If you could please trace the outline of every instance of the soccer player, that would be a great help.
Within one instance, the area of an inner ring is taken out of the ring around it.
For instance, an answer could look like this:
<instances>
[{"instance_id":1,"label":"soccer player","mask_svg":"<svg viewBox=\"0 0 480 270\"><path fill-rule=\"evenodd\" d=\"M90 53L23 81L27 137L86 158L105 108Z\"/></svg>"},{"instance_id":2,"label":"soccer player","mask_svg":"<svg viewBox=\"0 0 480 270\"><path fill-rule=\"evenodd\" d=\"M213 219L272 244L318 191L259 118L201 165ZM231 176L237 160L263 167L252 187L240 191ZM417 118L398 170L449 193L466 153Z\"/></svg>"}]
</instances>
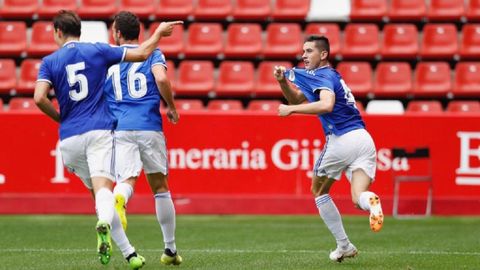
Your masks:
<instances>
[{"instance_id":1,"label":"soccer player","mask_svg":"<svg viewBox=\"0 0 480 270\"><path fill-rule=\"evenodd\" d=\"M110 235L114 239L134 270L143 266L144 259L136 254L125 235L114 209L115 200L112 192L114 179L112 167L114 161L112 149L114 145L113 132L116 125L116 120L110 111L104 97L103 88L108 69L111 65L124 61L144 61L152 53L161 37L171 35L174 25L182 23L181 21L171 22L165 22L159 25L150 38L137 48L113 47L107 44L97 43L96 44L79 42L81 30L81 21L77 14L71 11L62 10L53 18L54 34L54 39L60 48L43 59L35 88L34 98L37 105L44 113L55 121L60 123L60 149L65 166L79 177L94 196L98 220L96 227L97 235L97 250L101 264L108 264L111 254L111 244ZM48 98L48 91L53 88L60 106L60 114L56 110Z\"/></svg>"},{"instance_id":2,"label":"soccer player","mask_svg":"<svg viewBox=\"0 0 480 270\"><path fill-rule=\"evenodd\" d=\"M376 149L372 138L366 130L365 125L355 105L355 98L339 73L329 65L328 60L330 51L328 38L322 36L308 36L304 42L302 58L306 69L295 69L287 70L282 66L274 67L274 76L278 82L285 97L291 105L279 105L278 112L280 116L288 116L294 113L318 115L326 136L326 142L319 158L315 163L311 189L321 217L330 231L336 239L337 247L329 256L331 260L341 262L344 258L353 257L357 254L357 249L349 240L343 226L340 214L329 193L330 189L334 182L339 180L344 170L351 185L352 200L355 206L366 211L370 211L370 228L377 233L383 226L383 214L379 198L375 193L368 191L370 184L374 181L376 166ZM288 84L287 79L293 84Z\"/></svg>"},{"instance_id":3,"label":"soccer player","mask_svg":"<svg viewBox=\"0 0 480 270\"><path fill-rule=\"evenodd\" d=\"M168 185L167 178L168 173L166 144L162 126L162 118L159 112L161 95L167 104L167 117L170 122L176 124L179 118L175 106L170 82L167 77L165 57L160 50L156 49L146 61L133 63L121 63L110 67L104 89L107 97L107 101L112 111L119 120L115 134L116 142L116 163L117 183L114 190L116 201L116 208L125 230L127 226L125 207L133 193L133 189L143 167L149 184L154 195L157 220L162 230L165 247L160 262L167 265L179 265L182 261L181 256L177 254L175 239L175 211ZM127 11L122 11L115 16L112 28L112 32L115 42L123 48L137 48L140 29L140 22L136 15Z\"/></svg>"}]
</instances>

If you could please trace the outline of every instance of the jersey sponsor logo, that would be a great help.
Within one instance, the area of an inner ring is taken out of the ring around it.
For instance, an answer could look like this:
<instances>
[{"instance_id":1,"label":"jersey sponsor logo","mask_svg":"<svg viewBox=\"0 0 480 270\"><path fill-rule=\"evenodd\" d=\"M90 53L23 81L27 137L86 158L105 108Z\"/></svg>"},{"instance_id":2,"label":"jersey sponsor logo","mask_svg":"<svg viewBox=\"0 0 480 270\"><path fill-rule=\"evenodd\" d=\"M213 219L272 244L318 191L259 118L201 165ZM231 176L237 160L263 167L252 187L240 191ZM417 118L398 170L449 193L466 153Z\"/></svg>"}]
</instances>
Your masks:
<instances>
[{"instance_id":1,"label":"jersey sponsor logo","mask_svg":"<svg viewBox=\"0 0 480 270\"><path fill-rule=\"evenodd\" d=\"M295 79L295 72L292 70L289 71L288 79L293 82Z\"/></svg>"}]
</instances>

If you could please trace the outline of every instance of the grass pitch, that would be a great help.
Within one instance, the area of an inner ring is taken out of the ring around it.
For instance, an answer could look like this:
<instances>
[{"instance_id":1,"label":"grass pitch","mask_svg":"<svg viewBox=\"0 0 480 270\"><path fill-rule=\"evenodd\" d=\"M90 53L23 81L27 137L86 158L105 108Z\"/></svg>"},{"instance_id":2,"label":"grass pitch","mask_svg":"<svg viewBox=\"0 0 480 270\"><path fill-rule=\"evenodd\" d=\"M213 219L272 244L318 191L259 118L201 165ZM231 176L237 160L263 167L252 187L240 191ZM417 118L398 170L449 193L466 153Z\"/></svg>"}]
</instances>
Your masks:
<instances>
[{"instance_id":1,"label":"grass pitch","mask_svg":"<svg viewBox=\"0 0 480 270\"><path fill-rule=\"evenodd\" d=\"M188 216L182 215L177 217L177 246L185 261L179 266L162 266L159 261L163 248L161 231L154 216L130 215L127 233L132 243L148 262L143 269L291 269L389 269L423 269L480 269L480 217L447 218L439 217L411 220L397 220L387 217L383 230L379 233L370 232L367 216L357 217L344 217L345 228L351 240L359 250L358 257L339 263L331 262L328 258L329 252L335 248L335 243L319 216ZM115 246L111 262L106 266L101 265L96 256L95 249L96 241L94 228L96 221L95 216L0 216L0 269L130 269Z\"/></svg>"}]
</instances>

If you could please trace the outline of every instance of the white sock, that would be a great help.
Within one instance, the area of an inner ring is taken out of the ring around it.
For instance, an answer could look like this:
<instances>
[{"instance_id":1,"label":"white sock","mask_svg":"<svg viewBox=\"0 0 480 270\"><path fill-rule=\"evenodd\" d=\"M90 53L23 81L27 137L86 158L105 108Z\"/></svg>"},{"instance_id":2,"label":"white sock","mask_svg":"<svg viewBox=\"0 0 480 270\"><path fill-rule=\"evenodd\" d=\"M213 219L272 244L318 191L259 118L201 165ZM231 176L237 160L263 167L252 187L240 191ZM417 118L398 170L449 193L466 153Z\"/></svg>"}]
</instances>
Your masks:
<instances>
[{"instance_id":1,"label":"white sock","mask_svg":"<svg viewBox=\"0 0 480 270\"><path fill-rule=\"evenodd\" d=\"M358 204L360 207L362 209L366 211L370 210L370 206L369 199L373 196L375 196L375 193L368 191L366 191L361 193L358 199Z\"/></svg>"},{"instance_id":2,"label":"white sock","mask_svg":"<svg viewBox=\"0 0 480 270\"><path fill-rule=\"evenodd\" d=\"M155 194L155 202L157 219L161 227L163 238L165 244L165 248L169 248L172 252L176 253L175 236L175 210L173 202L171 196L170 192L159 193Z\"/></svg>"},{"instance_id":3,"label":"white sock","mask_svg":"<svg viewBox=\"0 0 480 270\"><path fill-rule=\"evenodd\" d=\"M336 206L331 198L329 194L325 194L315 198L315 201L321 217L328 228L335 238L337 243L337 247L345 248L349 245L349 241L348 237L345 232L340 214Z\"/></svg>"},{"instance_id":4,"label":"white sock","mask_svg":"<svg viewBox=\"0 0 480 270\"><path fill-rule=\"evenodd\" d=\"M130 243L123 228L120 220L118 214L114 210L114 215L112 223L111 235L112 239L115 243L121 252L124 257L125 258L134 252L136 252L134 248Z\"/></svg>"},{"instance_id":5,"label":"white sock","mask_svg":"<svg viewBox=\"0 0 480 270\"><path fill-rule=\"evenodd\" d=\"M125 200L125 204L126 204L133 194L133 189L131 185L126 183L117 183L114 189L114 195L115 195L119 194L123 196Z\"/></svg>"},{"instance_id":6,"label":"white sock","mask_svg":"<svg viewBox=\"0 0 480 270\"><path fill-rule=\"evenodd\" d=\"M115 201L113 193L108 189L106 188L100 188L95 195L95 205L97 210L97 214L99 221L103 221L106 222L111 225L112 223L113 216L115 211L114 208Z\"/></svg>"}]
</instances>

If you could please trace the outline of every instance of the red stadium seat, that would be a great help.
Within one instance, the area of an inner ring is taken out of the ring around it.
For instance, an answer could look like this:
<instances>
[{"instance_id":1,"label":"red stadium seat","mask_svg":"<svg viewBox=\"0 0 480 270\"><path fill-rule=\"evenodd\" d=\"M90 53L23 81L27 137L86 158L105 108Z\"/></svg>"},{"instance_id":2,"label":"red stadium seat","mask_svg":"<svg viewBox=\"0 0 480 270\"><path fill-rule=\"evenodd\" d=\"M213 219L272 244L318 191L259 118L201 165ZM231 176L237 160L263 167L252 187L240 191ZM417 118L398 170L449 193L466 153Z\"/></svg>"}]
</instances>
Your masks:
<instances>
[{"instance_id":1,"label":"red stadium seat","mask_svg":"<svg viewBox=\"0 0 480 270\"><path fill-rule=\"evenodd\" d=\"M415 59L417 55L419 50L418 37L419 37L417 29L415 25L411 24L387 24L383 30L383 44L381 52L383 58L398 59Z\"/></svg>"},{"instance_id":2,"label":"red stadium seat","mask_svg":"<svg viewBox=\"0 0 480 270\"><path fill-rule=\"evenodd\" d=\"M0 59L0 94L9 93L16 87L16 68L15 63L13 59Z\"/></svg>"},{"instance_id":3,"label":"red stadium seat","mask_svg":"<svg viewBox=\"0 0 480 270\"><path fill-rule=\"evenodd\" d=\"M421 101L415 100L417 101L410 101L407 106L406 112L409 113L413 113L417 114L422 113L420 114L431 113L441 113L443 112L442 105L439 101L435 100L427 101Z\"/></svg>"},{"instance_id":4,"label":"red stadium seat","mask_svg":"<svg viewBox=\"0 0 480 270\"><path fill-rule=\"evenodd\" d=\"M265 112L272 113L276 114L278 110L279 105L282 104L279 100L253 100L248 104L247 109L247 110L251 111L260 112Z\"/></svg>"},{"instance_id":5,"label":"red stadium seat","mask_svg":"<svg viewBox=\"0 0 480 270\"><path fill-rule=\"evenodd\" d=\"M37 15L38 14L39 18L44 19L48 19L52 18L57 14L59 10L71 10L76 12L77 8L77 1L75 0L43 0L39 2L43 4L39 6Z\"/></svg>"},{"instance_id":6,"label":"red stadium seat","mask_svg":"<svg viewBox=\"0 0 480 270\"><path fill-rule=\"evenodd\" d=\"M308 12L310 8L310 0L305 0L301 1L295 0L277 0L272 3L274 3L272 13L272 17L275 21L284 20L292 21L293 20L300 21L304 21Z\"/></svg>"},{"instance_id":7,"label":"red stadium seat","mask_svg":"<svg viewBox=\"0 0 480 270\"><path fill-rule=\"evenodd\" d=\"M283 97L282 92L278 83L273 75L274 66L284 66L288 69L292 68L292 64L290 62L282 61L261 61L257 69L257 78L255 82L254 91L254 95L257 97Z\"/></svg>"},{"instance_id":8,"label":"red stadium seat","mask_svg":"<svg viewBox=\"0 0 480 270\"><path fill-rule=\"evenodd\" d=\"M238 100L213 100L208 103L207 108L208 110L219 111L225 111L236 112L243 111L243 107L241 102Z\"/></svg>"},{"instance_id":9,"label":"red stadium seat","mask_svg":"<svg viewBox=\"0 0 480 270\"><path fill-rule=\"evenodd\" d=\"M39 2L38 0L4 0L3 5L0 9L0 18L19 19L31 19L33 15L37 13Z\"/></svg>"},{"instance_id":10,"label":"red stadium seat","mask_svg":"<svg viewBox=\"0 0 480 270\"><path fill-rule=\"evenodd\" d=\"M478 101L462 101L456 100L454 101L450 101L447 107L446 111L452 113L473 113L477 114L480 113L480 102Z\"/></svg>"},{"instance_id":11,"label":"red stadium seat","mask_svg":"<svg viewBox=\"0 0 480 270\"><path fill-rule=\"evenodd\" d=\"M19 57L26 51L27 45L27 30L25 22L10 22L2 21L0 24L0 55L12 57Z\"/></svg>"},{"instance_id":12,"label":"red stadium seat","mask_svg":"<svg viewBox=\"0 0 480 270\"><path fill-rule=\"evenodd\" d=\"M302 31L299 24L293 23L271 23L267 25L266 33L267 34L265 46L263 49L263 55L267 58L291 58L300 57L302 50L303 43L302 36Z\"/></svg>"},{"instance_id":13,"label":"red stadium seat","mask_svg":"<svg viewBox=\"0 0 480 270\"><path fill-rule=\"evenodd\" d=\"M465 9L464 0L430 0L430 4L429 8L427 12L427 17L429 21L450 21L454 20L456 21L460 21L461 17L465 15Z\"/></svg>"},{"instance_id":14,"label":"red stadium seat","mask_svg":"<svg viewBox=\"0 0 480 270\"><path fill-rule=\"evenodd\" d=\"M240 61L221 61L219 68L219 74L216 87L215 88L215 92L217 96L227 97L238 96L245 97L249 97L253 94L254 80L254 67L252 62Z\"/></svg>"},{"instance_id":15,"label":"red stadium seat","mask_svg":"<svg viewBox=\"0 0 480 270\"><path fill-rule=\"evenodd\" d=\"M330 55L335 56L340 52L341 34L339 25L334 23L308 23L304 31L306 35L314 35L325 36L329 39L330 47Z\"/></svg>"},{"instance_id":16,"label":"red stadium seat","mask_svg":"<svg viewBox=\"0 0 480 270\"><path fill-rule=\"evenodd\" d=\"M204 57L214 58L223 52L223 32L221 24L217 23L192 23L188 29L188 37L185 50L185 57L199 57L206 58Z\"/></svg>"},{"instance_id":17,"label":"red stadium seat","mask_svg":"<svg viewBox=\"0 0 480 270\"><path fill-rule=\"evenodd\" d=\"M409 64L404 62L380 62L376 69L376 73L375 86L374 91L375 97L388 97L407 98L412 92L412 72L411 68Z\"/></svg>"},{"instance_id":18,"label":"red stadium seat","mask_svg":"<svg viewBox=\"0 0 480 270\"><path fill-rule=\"evenodd\" d=\"M157 7L156 6L156 1L146 0L120 0L120 2L118 10L127 10L131 12L136 14L139 18L144 19L153 19Z\"/></svg>"},{"instance_id":19,"label":"red stadium seat","mask_svg":"<svg viewBox=\"0 0 480 270\"><path fill-rule=\"evenodd\" d=\"M254 58L259 56L262 50L262 30L260 24L246 23L233 23L228 26L226 44L224 53L226 57L243 58L243 57Z\"/></svg>"},{"instance_id":20,"label":"red stadium seat","mask_svg":"<svg viewBox=\"0 0 480 270\"><path fill-rule=\"evenodd\" d=\"M106 19L111 17L115 14L117 10L117 6L116 1L108 0L82 0L80 5L78 9L78 15L83 19L91 19L95 18L102 19Z\"/></svg>"},{"instance_id":21,"label":"red stadium seat","mask_svg":"<svg viewBox=\"0 0 480 270\"><path fill-rule=\"evenodd\" d=\"M140 26L139 41L140 43L144 41L145 39L145 29L144 24L140 22ZM111 25L108 30L109 39L109 43L111 44L115 44L114 40L113 39L112 30ZM154 28L149 28L153 31L156 29Z\"/></svg>"},{"instance_id":22,"label":"red stadium seat","mask_svg":"<svg viewBox=\"0 0 480 270\"><path fill-rule=\"evenodd\" d=\"M211 20L225 20L232 15L233 7L231 0L197 0L197 4L194 10L194 16L196 20L200 19Z\"/></svg>"},{"instance_id":23,"label":"red stadium seat","mask_svg":"<svg viewBox=\"0 0 480 270\"><path fill-rule=\"evenodd\" d=\"M236 0L236 4L233 10L233 18L236 20L266 20L270 16L272 11L271 4L271 0Z\"/></svg>"},{"instance_id":24,"label":"red stadium seat","mask_svg":"<svg viewBox=\"0 0 480 270\"><path fill-rule=\"evenodd\" d=\"M172 60L168 60L166 61L167 69L167 76L170 81L172 89L175 93L176 81L176 75L175 77L176 72L175 65L173 61Z\"/></svg>"},{"instance_id":25,"label":"red stadium seat","mask_svg":"<svg viewBox=\"0 0 480 270\"><path fill-rule=\"evenodd\" d=\"M27 53L29 57L33 56L35 57L44 56L51 53L57 49L58 49L58 45L55 42L53 34L54 30L52 22L42 21L38 21L33 24L32 28L31 41L27 49Z\"/></svg>"},{"instance_id":26,"label":"red stadium seat","mask_svg":"<svg viewBox=\"0 0 480 270\"><path fill-rule=\"evenodd\" d=\"M175 101L176 109L179 111L189 111L204 110L205 108L201 100L197 99L176 99Z\"/></svg>"},{"instance_id":27,"label":"red stadium seat","mask_svg":"<svg viewBox=\"0 0 480 270\"><path fill-rule=\"evenodd\" d=\"M414 93L415 97L433 97L444 98L451 92L452 88L451 71L448 63L444 62L420 62L417 66L415 71L414 86Z\"/></svg>"},{"instance_id":28,"label":"red stadium seat","mask_svg":"<svg viewBox=\"0 0 480 270\"><path fill-rule=\"evenodd\" d=\"M480 97L480 76L478 75L480 71L480 62L461 62L456 65L455 70L454 82L453 93L455 98L460 97Z\"/></svg>"},{"instance_id":29,"label":"red stadium seat","mask_svg":"<svg viewBox=\"0 0 480 270\"><path fill-rule=\"evenodd\" d=\"M184 29L183 25L177 25L172 33L172 35L167 37L163 37L159 42L159 48L163 53L167 57L172 57L177 58L183 53L184 47ZM150 25L150 33L153 33L160 23L156 22Z\"/></svg>"},{"instance_id":30,"label":"red stadium seat","mask_svg":"<svg viewBox=\"0 0 480 270\"><path fill-rule=\"evenodd\" d=\"M455 25L451 24L427 24L423 30L423 37L421 42L420 55L422 58L429 59L444 59L451 58L458 53L457 31Z\"/></svg>"},{"instance_id":31,"label":"red stadium seat","mask_svg":"<svg viewBox=\"0 0 480 270\"><path fill-rule=\"evenodd\" d=\"M426 1L410 0L391 0L390 7L388 11L388 16L391 21L403 21L407 22L414 21L421 21L426 15L427 10L426 5Z\"/></svg>"},{"instance_id":32,"label":"red stadium seat","mask_svg":"<svg viewBox=\"0 0 480 270\"><path fill-rule=\"evenodd\" d=\"M193 14L194 8L193 1L189 0L161 0L157 9L156 10L156 17L162 20L165 18L176 19L181 19L185 20L186 19Z\"/></svg>"},{"instance_id":33,"label":"red stadium seat","mask_svg":"<svg viewBox=\"0 0 480 270\"><path fill-rule=\"evenodd\" d=\"M462 29L462 40L461 40L459 52L461 59L477 59L480 54L480 24L465 24Z\"/></svg>"},{"instance_id":34,"label":"red stadium seat","mask_svg":"<svg viewBox=\"0 0 480 270\"><path fill-rule=\"evenodd\" d=\"M41 112L39 108L37 107L33 98L14 97L10 100L9 105L9 110L14 111L29 111L36 112L40 113Z\"/></svg>"},{"instance_id":35,"label":"red stadium seat","mask_svg":"<svg viewBox=\"0 0 480 270\"><path fill-rule=\"evenodd\" d=\"M35 83L37 79L39 68L40 68L41 60L37 59L26 59L21 63L20 70L20 74L18 84L16 89L18 93L23 93L32 94L34 93Z\"/></svg>"},{"instance_id":36,"label":"red stadium seat","mask_svg":"<svg viewBox=\"0 0 480 270\"><path fill-rule=\"evenodd\" d=\"M351 90L355 97L365 97L370 94L373 90L373 84L372 80L373 76L372 68L368 62L342 62L337 65L337 70L341 75L343 79L348 86Z\"/></svg>"},{"instance_id":37,"label":"red stadium seat","mask_svg":"<svg viewBox=\"0 0 480 270\"><path fill-rule=\"evenodd\" d=\"M468 1L468 5L466 8L466 14L465 14L468 21L471 22L475 21L476 22L480 21L480 0L470 0Z\"/></svg>"},{"instance_id":38,"label":"red stadium seat","mask_svg":"<svg viewBox=\"0 0 480 270\"><path fill-rule=\"evenodd\" d=\"M364 58L373 59L376 55L380 53L379 38L379 30L377 25L373 24L348 24L345 29L344 34L345 37L341 54L345 58Z\"/></svg>"},{"instance_id":39,"label":"red stadium seat","mask_svg":"<svg viewBox=\"0 0 480 270\"><path fill-rule=\"evenodd\" d=\"M351 2L351 9L350 18L351 20L374 21L382 21L383 17L386 16L387 10L387 0L356 0Z\"/></svg>"},{"instance_id":40,"label":"red stadium seat","mask_svg":"<svg viewBox=\"0 0 480 270\"><path fill-rule=\"evenodd\" d=\"M214 85L214 67L212 62L208 61L189 61L185 60L180 63L178 70L178 75L175 88L177 95L196 95L205 96L209 94L213 91Z\"/></svg>"}]
</instances>

